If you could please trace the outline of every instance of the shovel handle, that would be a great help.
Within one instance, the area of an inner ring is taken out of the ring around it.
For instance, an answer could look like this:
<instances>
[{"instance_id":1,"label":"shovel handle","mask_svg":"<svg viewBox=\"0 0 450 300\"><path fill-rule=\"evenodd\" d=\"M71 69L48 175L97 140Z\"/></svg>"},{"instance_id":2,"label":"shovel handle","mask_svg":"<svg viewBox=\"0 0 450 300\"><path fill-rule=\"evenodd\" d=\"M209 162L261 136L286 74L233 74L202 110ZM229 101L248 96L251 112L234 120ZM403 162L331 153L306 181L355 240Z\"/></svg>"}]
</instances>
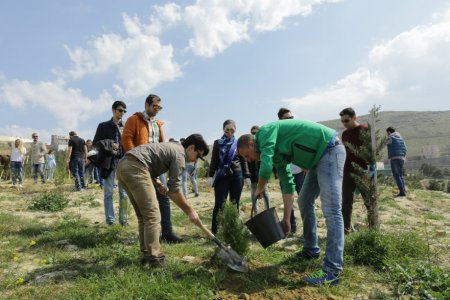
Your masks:
<instances>
[{"instance_id":1,"label":"shovel handle","mask_svg":"<svg viewBox=\"0 0 450 300\"><path fill-rule=\"evenodd\" d=\"M216 240L216 238L212 232L207 229L201 221L202 220L199 220L198 227L200 227L210 238L214 240L215 238Z\"/></svg>"}]
</instances>

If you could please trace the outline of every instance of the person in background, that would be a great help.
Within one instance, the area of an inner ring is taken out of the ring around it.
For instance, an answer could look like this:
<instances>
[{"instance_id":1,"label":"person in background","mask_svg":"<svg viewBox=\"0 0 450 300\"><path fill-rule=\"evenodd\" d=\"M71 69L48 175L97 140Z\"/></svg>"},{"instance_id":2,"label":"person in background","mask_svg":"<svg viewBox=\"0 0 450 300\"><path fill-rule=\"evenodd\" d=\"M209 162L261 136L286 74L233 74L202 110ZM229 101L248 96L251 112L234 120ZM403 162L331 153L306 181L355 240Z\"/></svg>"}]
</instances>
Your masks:
<instances>
[{"instance_id":1,"label":"person in background","mask_svg":"<svg viewBox=\"0 0 450 300\"><path fill-rule=\"evenodd\" d=\"M14 187L16 184L16 179L18 179L19 187L23 187L23 164L26 157L26 149L23 145L22 141L20 139L16 139L13 146L12 146L10 159L11 161L12 183Z\"/></svg>"},{"instance_id":2,"label":"person in background","mask_svg":"<svg viewBox=\"0 0 450 300\"><path fill-rule=\"evenodd\" d=\"M250 174L251 184L251 193L252 205L253 213L256 214L258 213L258 209L257 202L258 199L256 193L257 185L259 176L258 175L260 162L256 161L247 162ZM270 203L270 199L268 189L268 185L266 185L264 191L263 196L266 210L267 209L269 209ZM253 126L252 126L250 131L253 136L258 132L260 127L256 125L255 125Z\"/></svg>"},{"instance_id":3,"label":"person in background","mask_svg":"<svg viewBox=\"0 0 450 300\"><path fill-rule=\"evenodd\" d=\"M406 157L407 152L407 148L404 140L400 134L392 127L388 127L386 130L387 137L387 143L388 157L390 161L392 173L397 185L399 190L399 194L394 197L402 197L406 196L405 183L403 175L403 167Z\"/></svg>"},{"instance_id":4,"label":"person in background","mask_svg":"<svg viewBox=\"0 0 450 300\"><path fill-rule=\"evenodd\" d=\"M294 176L295 189L298 195L299 195L306 175L306 171L302 170L303 169L296 165L291 163L290 166L292 175ZM280 108L277 114L279 120L285 120L294 119L294 117L292 113L289 109L285 108ZM294 211L295 212L294 208L292 209L290 223L291 221L291 233L295 233L297 229L297 222ZM275 178L279 179L278 178L278 173L275 168Z\"/></svg>"},{"instance_id":5,"label":"person in background","mask_svg":"<svg viewBox=\"0 0 450 300\"><path fill-rule=\"evenodd\" d=\"M208 186L214 187L215 197L215 203L212 218L212 233L217 234L218 229L217 216L229 194L231 202L235 203L238 210L245 177L246 183L250 188L251 184L250 175L248 169L247 161L237 153L237 141L234 135L236 131L236 123L232 120L226 120L223 124L223 131L224 133L220 139L214 141L209 171Z\"/></svg>"},{"instance_id":6,"label":"person in background","mask_svg":"<svg viewBox=\"0 0 450 300\"><path fill-rule=\"evenodd\" d=\"M69 134L70 138L68 144L68 158L67 163L71 172L75 185L75 191L86 190L85 171L85 164L87 157L87 149L86 145L85 140L79 137L75 131L71 131Z\"/></svg>"},{"instance_id":7,"label":"person in background","mask_svg":"<svg viewBox=\"0 0 450 300\"><path fill-rule=\"evenodd\" d=\"M37 140L39 139L39 138L37 133L33 133L32 136L33 141L31 144L31 164L32 164L34 184L37 184L38 178L38 173L40 176L43 184L45 183L44 168L45 161L45 157L47 154L47 149L44 143Z\"/></svg>"},{"instance_id":8,"label":"person in background","mask_svg":"<svg viewBox=\"0 0 450 300\"><path fill-rule=\"evenodd\" d=\"M352 210L354 199L354 194L357 187L355 181L352 176L355 172L355 170L352 163L356 163L364 169L367 169L367 163L362 159L356 156L349 148L350 145L357 148L362 147L363 143L360 137L362 131L367 131L368 127L367 124L360 124L356 119L356 113L351 107L343 109L339 114L341 122L345 128L342 134L342 140L346 149L346 159L344 167L342 194L342 212L343 216L345 233L348 234L354 231L352 224ZM364 193L361 197L365 198Z\"/></svg>"},{"instance_id":9,"label":"person in background","mask_svg":"<svg viewBox=\"0 0 450 300\"><path fill-rule=\"evenodd\" d=\"M56 159L54 153L53 155L54 151L49 149L47 159L48 176L47 180L53 180L54 175L56 167Z\"/></svg>"},{"instance_id":10,"label":"person in background","mask_svg":"<svg viewBox=\"0 0 450 300\"><path fill-rule=\"evenodd\" d=\"M92 184L95 179L95 183L100 185L101 188L103 185L102 179L100 178L98 169L94 162L97 158L97 154L98 154L97 150L93 147L93 143L91 139L87 139L89 140L86 140L87 154L86 166L89 173L89 184Z\"/></svg>"},{"instance_id":11,"label":"person in background","mask_svg":"<svg viewBox=\"0 0 450 300\"><path fill-rule=\"evenodd\" d=\"M199 195L197 177L197 167L196 162L187 162L186 165L185 169L183 173L182 180L183 193L186 198L188 194L188 178L190 179L195 196L196 197L200 196Z\"/></svg>"},{"instance_id":12,"label":"person in background","mask_svg":"<svg viewBox=\"0 0 450 300\"><path fill-rule=\"evenodd\" d=\"M109 225L113 225L115 220L113 202L113 193L115 182L115 175L119 159L123 157L124 153L121 141L123 128L122 119L126 111L126 104L122 101L117 100L112 104L112 112L113 116L110 120L100 123L97 128L93 142L94 145L98 152L97 159L97 165L100 169L100 176L103 180L104 198L104 203L106 223ZM123 226L128 226L127 203L127 198L123 189L119 184L118 188L119 194L119 223Z\"/></svg>"},{"instance_id":13,"label":"person in background","mask_svg":"<svg viewBox=\"0 0 450 300\"><path fill-rule=\"evenodd\" d=\"M143 112L137 112L130 117L127 121L124 128L123 139L122 137L123 146L126 152L140 145L150 143L161 143L165 141L164 133L162 127L164 123L160 120L156 119L156 115L162 110L161 101L162 101L160 97L151 93L146 99L144 104L145 108ZM156 192L159 205L159 210L161 214L161 228L162 226L161 240L162 240L168 243L180 243L184 241L181 237L177 236L173 231L171 216L170 200L167 195L163 195L157 191ZM166 182L164 174L160 174L160 180L165 186Z\"/></svg>"}]
</instances>

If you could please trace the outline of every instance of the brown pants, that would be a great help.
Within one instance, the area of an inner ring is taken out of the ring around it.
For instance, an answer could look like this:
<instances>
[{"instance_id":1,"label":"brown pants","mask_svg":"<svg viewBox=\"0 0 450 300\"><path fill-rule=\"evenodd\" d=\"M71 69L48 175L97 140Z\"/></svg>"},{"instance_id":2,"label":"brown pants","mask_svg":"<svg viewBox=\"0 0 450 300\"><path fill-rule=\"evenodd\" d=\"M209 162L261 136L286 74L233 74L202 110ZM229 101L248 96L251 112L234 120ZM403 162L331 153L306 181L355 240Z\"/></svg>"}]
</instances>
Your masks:
<instances>
[{"instance_id":1,"label":"brown pants","mask_svg":"<svg viewBox=\"0 0 450 300\"><path fill-rule=\"evenodd\" d=\"M161 252L159 238L161 229L160 226L161 218L156 193L149 171L146 166L132 155L128 155L120 162L117 169L117 176L119 184L124 188L136 213L138 221L140 248L145 258L149 260L163 260L165 255Z\"/></svg>"},{"instance_id":2,"label":"brown pants","mask_svg":"<svg viewBox=\"0 0 450 300\"><path fill-rule=\"evenodd\" d=\"M349 173L344 173L343 179L342 194L342 212L344 223L344 229L346 233L352 232L352 211L354 199L354 192L356 189L356 184L354 180ZM364 194L361 193L361 194L364 199Z\"/></svg>"}]
</instances>

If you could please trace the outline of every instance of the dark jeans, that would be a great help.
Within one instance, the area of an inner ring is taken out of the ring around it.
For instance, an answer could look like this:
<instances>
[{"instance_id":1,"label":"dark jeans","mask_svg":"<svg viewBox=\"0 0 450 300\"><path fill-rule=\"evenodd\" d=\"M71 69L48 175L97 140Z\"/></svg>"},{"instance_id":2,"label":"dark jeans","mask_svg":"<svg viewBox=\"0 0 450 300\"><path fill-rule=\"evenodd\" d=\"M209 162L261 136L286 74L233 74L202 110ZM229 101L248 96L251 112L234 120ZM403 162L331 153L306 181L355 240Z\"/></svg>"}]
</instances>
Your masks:
<instances>
[{"instance_id":1,"label":"dark jeans","mask_svg":"<svg viewBox=\"0 0 450 300\"><path fill-rule=\"evenodd\" d=\"M406 195L405 190L405 184L403 176L403 170L404 160L402 159L391 159L391 170L399 190L399 195Z\"/></svg>"},{"instance_id":2,"label":"dark jeans","mask_svg":"<svg viewBox=\"0 0 450 300\"><path fill-rule=\"evenodd\" d=\"M171 220L170 197L162 195L156 188L156 191L157 199L159 206L159 208L161 216L161 232L162 236L169 236L173 235L173 232Z\"/></svg>"},{"instance_id":3,"label":"dark jeans","mask_svg":"<svg viewBox=\"0 0 450 300\"><path fill-rule=\"evenodd\" d=\"M69 164L70 170L75 182L75 188L76 190L80 190L80 186L82 189L86 189L85 176L85 159L82 157L73 157L72 159L71 157ZM81 187L80 185L81 182Z\"/></svg>"},{"instance_id":4,"label":"dark jeans","mask_svg":"<svg viewBox=\"0 0 450 300\"><path fill-rule=\"evenodd\" d=\"M216 182L214 187L215 195L215 203L213 211L212 220L212 230L213 234L216 234L218 229L217 216L227 198L229 193L230 197L230 200L236 204L238 211L239 207L240 199L243 187L243 176L241 172L236 172L231 175L226 176L222 177Z\"/></svg>"},{"instance_id":5,"label":"dark jeans","mask_svg":"<svg viewBox=\"0 0 450 300\"><path fill-rule=\"evenodd\" d=\"M99 183L101 182L98 169L93 163L90 163L88 167L89 175L89 183L91 183L95 180L98 184Z\"/></svg>"},{"instance_id":6,"label":"dark jeans","mask_svg":"<svg viewBox=\"0 0 450 300\"><path fill-rule=\"evenodd\" d=\"M352 210L354 199L354 193L356 189L356 184L354 180L349 173L344 173L343 179L342 194L342 212L344 224L344 230L348 233L352 231ZM363 198L365 198L364 194L361 194Z\"/></svg>"}]
</instances>

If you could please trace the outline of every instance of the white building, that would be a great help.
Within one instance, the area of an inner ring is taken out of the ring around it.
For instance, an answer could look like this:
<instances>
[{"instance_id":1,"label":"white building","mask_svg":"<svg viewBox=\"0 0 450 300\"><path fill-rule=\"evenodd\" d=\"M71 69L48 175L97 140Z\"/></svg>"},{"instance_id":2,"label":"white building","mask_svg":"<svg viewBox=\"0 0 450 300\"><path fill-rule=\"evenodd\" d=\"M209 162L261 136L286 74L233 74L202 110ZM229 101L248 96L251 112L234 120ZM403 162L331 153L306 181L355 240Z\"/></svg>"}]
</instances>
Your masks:
<instances>
[{"instance_id":1,"label":"white building","mask_svg":"<svg viewBox=\"0 0 450 300\"><path fill-rule=\"evenodd\" d=\"M51 148L56 151L65 150L67 150L68 146L69 138L68 136L56 135L51 135Z\"/></svg>"}]
</instances>

